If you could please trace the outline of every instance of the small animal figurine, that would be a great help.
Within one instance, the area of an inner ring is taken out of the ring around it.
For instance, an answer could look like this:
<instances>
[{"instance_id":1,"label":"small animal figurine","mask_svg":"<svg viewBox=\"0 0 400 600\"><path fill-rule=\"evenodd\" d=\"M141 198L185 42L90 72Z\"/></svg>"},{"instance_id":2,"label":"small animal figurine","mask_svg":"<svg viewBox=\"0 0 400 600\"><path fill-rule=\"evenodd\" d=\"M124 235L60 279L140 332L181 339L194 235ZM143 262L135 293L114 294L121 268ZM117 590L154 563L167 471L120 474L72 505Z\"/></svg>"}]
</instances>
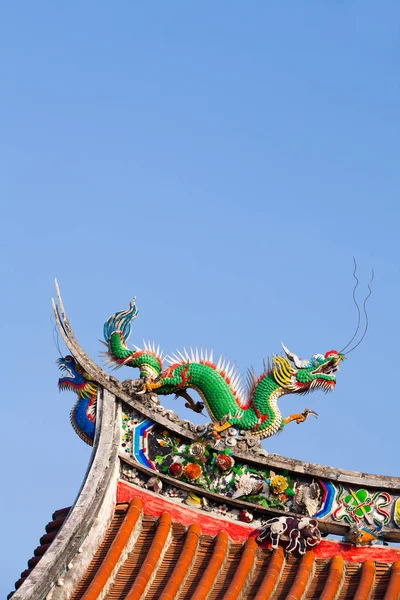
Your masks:
<instances>
[{"instance_id":1,"label":"small animal figurine","mask_svg":"<svg viewBox=\"0 0 400 600\"><path fill-rule=\"evenodd\" d=\"M307 549L315 546L319 544L321 540L321 535L316 520L305 517L299 519L291 517L282 516L269 519L264 525L263 529L257 538L257 541L262 541L270 537L274 551L278 548L280 541L289 542L286 548L287 553L293 552L297 549L300 555L304 555Z\"/></svg>"}]
</instances>

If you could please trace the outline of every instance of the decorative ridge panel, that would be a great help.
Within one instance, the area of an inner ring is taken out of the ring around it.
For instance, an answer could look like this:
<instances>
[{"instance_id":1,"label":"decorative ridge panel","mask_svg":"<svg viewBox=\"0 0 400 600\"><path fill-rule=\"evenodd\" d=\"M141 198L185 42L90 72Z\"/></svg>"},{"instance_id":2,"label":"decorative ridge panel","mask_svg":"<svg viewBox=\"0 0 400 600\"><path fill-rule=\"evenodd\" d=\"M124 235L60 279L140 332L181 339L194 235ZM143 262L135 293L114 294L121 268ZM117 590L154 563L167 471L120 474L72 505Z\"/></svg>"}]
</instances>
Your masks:
<instances>
[{"instance_id":1,"label":"decorative ridge panel","mask_svg":"<svg viewBox=\"0 0 400 600\"><path fill-rule=\"evenodd\" d=\"M291 551L297 548L303 553L318 544L324 534L343 534L356 546L400 540L400 479L340 470L268 454L260 447L260 439L274 434L293 420L301 423L314 413L309 409L280 421L277 399L282 394L309 391L319 387L333 389L336 381L335 374L344 356L334 350L303 360L283 346L284 356L272 356L272 361L259 378L249 371L247 397L238 384L238 376L224 358L215 363L206 351L185 351L171 358L170 367L164 368L161 353L151 343L131 351L126 345L132 322L139 312L133 299L128 309L111 315L105 324L106 356L116 367L130 365L140 370L140 379L121 382L107 374L87 356L78 343L71 328L57 287L58 307L54 303L55 316L63 338L72 355L59 360L63 375L59 380L60 387L74 390L79 397L71 418L75 431L88 443L93 443L96 430L94 412L96 390L112 390L123 409L121 456L124 463L121 473L122 478L165 495L184 497L185 502L207 511L220 511L235 520L256 523L266 528L264 533L277 543L289 536ZM196 413L206 406L214 421L208 425L196 425L161 406L159 396L172 392L181 395ZM204 402L195 403L187 393L189 387L198 390ZM239 407L233 415L232 403L237 402ZM256 394L261 394L265 407Z\"/></svg>"},{"instance_id":2,"label":"decorative ridge panel","mask_svg":"<svg viewBox=\"0 0 400 600\"><path fill-rule=\"evenodd\" d=\"M328 480L294 472L288 467L279 471L272 468L267 457L264 462L255 468L253 463L245 458L241 460L229 449L218 449L204 440L193 441L182 436L178 436L125 405L122 412L122 431L120 455L122 462L121 478L142 486L153 488L163 495L175 497L197 507L222 512L236 520L258 520L276 515L298 518L311 518L317 520L318 526L323 534L347 535L350 530L355 533L363 527L378 534L371 541L382 539L389 541L400 541L399 495L391 490L362 487L355 484L333 483Z\"/></svg>"},{"instance_id":3,"label":"decorative ridge panel","mask_svg":"<svg viewBox=\"0 0 400 600\"><path fill-rule=\"evenodd\" d=\"M126 393L131 388L107 373L89 357L79 344L71 327L62 302L61 296L58 295L58 306L54 304L55 317L63 339L70 351L82 367L94 380L132 408L152 420L176 433L194 440L202 435L204 427L187 421L182 421L177 414L160 406L157 396L153 392L141 395ZM316 477L322 477L329 480L346 482L370 487L400 490L400 478L386 475L372 474L316 464L274 454L264 452L253 454L249 451L245 452L233 446L232 453L239 458L243 458L257 465L266 464L280 469L285 468L300 474L306 473Z\"/></svg>"}]
</instances>

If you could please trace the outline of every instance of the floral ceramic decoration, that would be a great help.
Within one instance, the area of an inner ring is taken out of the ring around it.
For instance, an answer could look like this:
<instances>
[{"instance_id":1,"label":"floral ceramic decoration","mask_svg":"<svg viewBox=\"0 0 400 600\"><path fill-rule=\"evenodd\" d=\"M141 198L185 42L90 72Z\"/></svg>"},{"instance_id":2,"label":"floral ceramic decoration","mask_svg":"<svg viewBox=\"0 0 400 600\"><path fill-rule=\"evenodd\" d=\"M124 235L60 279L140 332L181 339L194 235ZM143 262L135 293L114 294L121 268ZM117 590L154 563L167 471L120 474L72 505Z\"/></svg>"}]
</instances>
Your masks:
<instances>
[{"instance_id":1,"label":"floral ceramic decoration","mask_svg":"<svg viewBox=\"0 0 400 600\"><path fill-rule=\"evenodd\" d=\"M296 484L286 470L279 473L268 469L253 468L250 464L236 462L229 448L218 452L206 440L183 441L166 430L154 433L159 451L151 458L160 472L184 483L192 484L209 492L222 495L228 499L245 501L260 505L265 508L274 508L299 512L306 512L306 508L296 503ZM243 510L240 519L246 522L251 522L251 517ZM196 501L192 499L192 503L196 506Z\"/></svg>"}]
</instances>

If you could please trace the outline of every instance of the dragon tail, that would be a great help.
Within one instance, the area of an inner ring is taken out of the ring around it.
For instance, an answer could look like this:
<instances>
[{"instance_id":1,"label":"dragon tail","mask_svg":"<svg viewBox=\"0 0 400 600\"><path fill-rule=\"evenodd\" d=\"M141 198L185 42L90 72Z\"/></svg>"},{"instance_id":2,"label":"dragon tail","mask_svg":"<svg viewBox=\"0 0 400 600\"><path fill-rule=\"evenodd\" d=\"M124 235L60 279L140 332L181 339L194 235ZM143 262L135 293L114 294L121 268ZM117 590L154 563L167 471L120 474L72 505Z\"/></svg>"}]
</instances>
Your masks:
<instances>
[{"instance_id":1,"label":"dragon tail","mask_svg":"<svg viewBox=\"0 0 400 600\"><path fill-rule=\"evenodd\" d=\"M117 368L129 362L134 352L128 349L126 343L129 338L131 331L131 323L137 316L139 311L136 306L134 298L131 302L129 308L123 311L118 312L110 316L105 323L103 331L106 344L108 351L104 353L110 363Z\"/></svg>"}]
</instances>

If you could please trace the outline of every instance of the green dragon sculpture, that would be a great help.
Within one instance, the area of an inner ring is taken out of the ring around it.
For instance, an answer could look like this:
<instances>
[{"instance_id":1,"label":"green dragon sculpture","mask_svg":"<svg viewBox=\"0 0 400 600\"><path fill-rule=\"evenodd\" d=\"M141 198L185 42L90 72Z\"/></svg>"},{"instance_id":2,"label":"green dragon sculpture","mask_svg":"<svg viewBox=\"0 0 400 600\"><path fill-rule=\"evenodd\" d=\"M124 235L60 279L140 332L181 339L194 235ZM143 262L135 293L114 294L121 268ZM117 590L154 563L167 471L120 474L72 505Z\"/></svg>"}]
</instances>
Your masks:
<instances>
[{"instance_id":1,"label":"green dragon sculpture","mask_svg":"<svg viewBox=\"0 0 400 600\"><path fill-rule=\"evenodd\" d=\"M295 413L284 419L278 406L279 398L287 394L303 394L319 389L332 392L336 383L335 373L345 356L333 349L324 355L316 354L308 360L302 360L282 344L286 356L274 355L260 377L252 370L248 370L247 387L242 384L240 375L230 363L221 357L215 364L212 353L202 351L179 352L165 360L170 364L164 369L162 353L154 345L148 344L142 349L134 346L134 350L130 350L126 343L130 335L131 323L137 316L138 312L134 299L127 310L116 313L107 320L104 326L104 335L108 351L105 353L113 367L131 366L140 370L140 393L155 391L159 395L175 394L186 398L188 406L197 412L201 411L203 404L199 402L195 403L187 393L187 389L191 388L199 393L214 423L214 431L218 433L230 427L234 427L257 436L261 439L269 437L279 432L291 421L304 422L310 414L317 415L313 410L305 409L303 413Z\"/></svg>"}]
</instances>

